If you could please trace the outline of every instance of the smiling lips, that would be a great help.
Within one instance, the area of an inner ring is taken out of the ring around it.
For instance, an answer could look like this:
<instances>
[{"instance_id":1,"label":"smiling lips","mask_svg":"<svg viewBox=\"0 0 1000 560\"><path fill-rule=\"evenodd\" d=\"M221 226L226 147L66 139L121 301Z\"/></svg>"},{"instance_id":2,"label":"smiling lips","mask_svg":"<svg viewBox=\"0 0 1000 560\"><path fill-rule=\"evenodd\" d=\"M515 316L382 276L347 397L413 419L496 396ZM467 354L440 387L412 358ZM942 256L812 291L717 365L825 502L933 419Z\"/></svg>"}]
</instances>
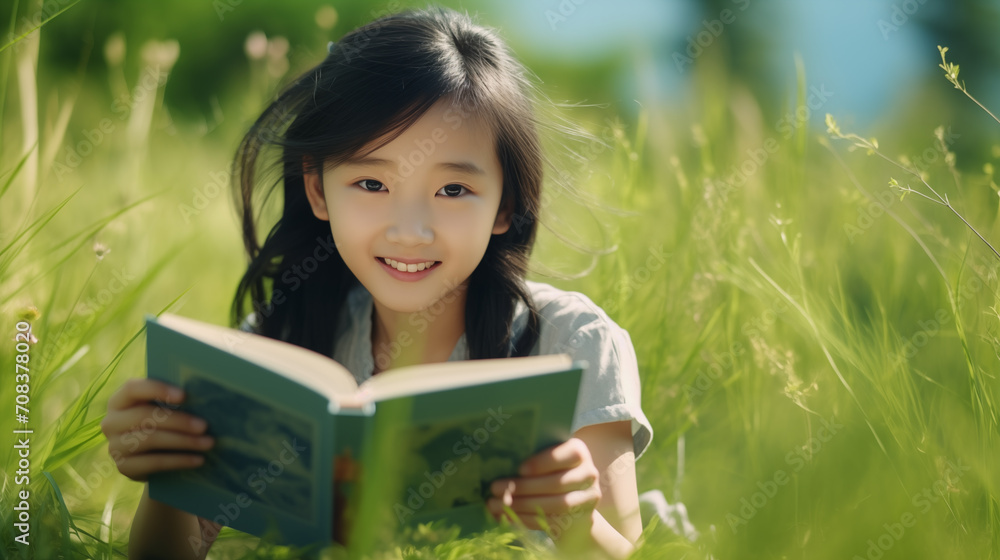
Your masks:
<instances>
[{"instance_id":1,"label":"smiling lips","mask_svg":"<svg viewBox=\"0 0 1000 560\"><path fill-rule=\"evenodd\" d=\"M439 261L427 261L411 264L405 263L386 257L378 257L376 258L393 268L401 272L418 272L430 268L439 263Z\"/></svg>"}]
</instances>

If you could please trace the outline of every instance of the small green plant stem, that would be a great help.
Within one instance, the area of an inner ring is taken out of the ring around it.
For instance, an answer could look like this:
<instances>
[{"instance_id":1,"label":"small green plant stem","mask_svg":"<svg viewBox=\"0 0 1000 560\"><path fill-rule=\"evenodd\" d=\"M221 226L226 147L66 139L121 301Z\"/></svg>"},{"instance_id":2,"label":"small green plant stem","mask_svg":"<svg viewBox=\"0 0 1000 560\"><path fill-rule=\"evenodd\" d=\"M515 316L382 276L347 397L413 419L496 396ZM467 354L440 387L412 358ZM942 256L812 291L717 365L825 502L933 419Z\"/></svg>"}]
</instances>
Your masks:
<instances>
[{"instance_id":1,"label":"small green plant stem","mask_svg":"<svg viewBox=\"0 0 1000 560\"><path fill-rule=\"evenodd\" d=\"M904 165L887 156L878 149L877 144L872 142L853 133L842 134L839 129L834 126L828 130L834 137L853 141L855 145L866 149L895 166L917 177L920 181L938 199L935 199L908 186L904 187L898 185L892 185L904 193L908 192L916 194L933 202L946 207L965 223L969 228L992 252L1000 261L1000 252L963 217L951 204L946 195L942 196L923 178L919 172Z\"/></svg>"},{"instance_id":2,"label":"small green plant stem","mask_svg":"<svg viewBox=\"0 0 1000 560\"><path fill-rule=\"evenodd\" d=\"M992 117L996 121L1000 123L999 119L968 92L963 81L960 83L957 78L959 71L959 65L946 62L945 54L948 50L948 47L942 47L938 45L938 49L941 55L942 63L938 66L944 70L946 79L951 83L984 111Z\"/></svg>"}]
</instances>

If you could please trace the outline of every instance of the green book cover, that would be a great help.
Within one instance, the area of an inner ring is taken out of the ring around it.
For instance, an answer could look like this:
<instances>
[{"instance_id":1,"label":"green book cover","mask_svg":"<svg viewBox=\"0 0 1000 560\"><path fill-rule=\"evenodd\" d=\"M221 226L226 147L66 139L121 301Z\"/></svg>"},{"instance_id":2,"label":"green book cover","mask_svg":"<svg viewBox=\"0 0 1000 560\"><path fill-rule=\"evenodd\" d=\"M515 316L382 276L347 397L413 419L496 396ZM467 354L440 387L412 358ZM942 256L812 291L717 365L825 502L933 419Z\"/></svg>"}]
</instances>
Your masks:
<instances>
[{"instance_id":1,"label":"green book cover","mask_svg":"<svg viewBox=\"0 0 1000 560\"><path fill-rule=\"evenodd\" d=\"M216 443L200 467L154 473L148 480L150 498L258 537L271 530L279 542L294 545L327 544L334 540L334 511L342 511L349 523L377 523L381 531L439 519L459 525L463 534L484 529L495 523L484 508L492 480L516 475L521 462L541 450L569 439L584 362L566 354L425 364L387 370L358 386L350 372L331 358L301 347L254 334L165 313L147 316L147 377L182 387L187 394L184 403L171 407L204 418Z\"/></svg>"}]
</instances>

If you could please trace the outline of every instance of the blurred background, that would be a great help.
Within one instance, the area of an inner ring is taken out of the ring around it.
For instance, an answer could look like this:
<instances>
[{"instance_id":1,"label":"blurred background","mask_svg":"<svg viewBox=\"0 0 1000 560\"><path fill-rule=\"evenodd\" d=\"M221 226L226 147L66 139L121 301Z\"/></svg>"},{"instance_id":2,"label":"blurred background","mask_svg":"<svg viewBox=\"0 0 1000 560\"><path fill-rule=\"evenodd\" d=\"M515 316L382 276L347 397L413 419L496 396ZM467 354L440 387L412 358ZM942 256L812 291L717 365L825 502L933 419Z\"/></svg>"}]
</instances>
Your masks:
<instances>
[{"instance_id":1,"label":"blurred background","mask_svg":"<svg viewBox=\"0 0 1000 560\"><path fill-rule=\"evenodd\" d=\"M667 500L662 519L636 558L1000 558L998 359L1000 315L996 306L1000 206L994 168L1000 164L1000 2L923 0L812 2L745 0L681 1L518 0L498 1L439 1L499 30L562 116L606 142L586 144L551 133L547 138L562 171L597 201L589 204L550 188L531 278L585 293L632 334L643 384L643 407L654 426L653 445L637 463L640 491L660 490ZM88 558L122 556L141 486L116 473L99 426L109 396L126 378L145 376L143 315L163 310L228 325L228 310L246 263L229 183L229 165L241 136L281 87L324 58L327 42L383 14L427 3L228 0L153 2L33 0L0 7L0 282L4 364L14 364L16 322L33 324L31 392L36 531L51 544L27 549L14 543L11 492L16 453L0 448L6 468L0 534L5 556L46 558L57 549ZM239 557L260 546L256 539L225 531L215 557ZM961 66L957 88L946 76L938 46L947 47L947 62ZM13 384L0 388L4 410L13 409ZM3 429L17 429L12 410L0 420Z\"/></svg>"}]
</instances>

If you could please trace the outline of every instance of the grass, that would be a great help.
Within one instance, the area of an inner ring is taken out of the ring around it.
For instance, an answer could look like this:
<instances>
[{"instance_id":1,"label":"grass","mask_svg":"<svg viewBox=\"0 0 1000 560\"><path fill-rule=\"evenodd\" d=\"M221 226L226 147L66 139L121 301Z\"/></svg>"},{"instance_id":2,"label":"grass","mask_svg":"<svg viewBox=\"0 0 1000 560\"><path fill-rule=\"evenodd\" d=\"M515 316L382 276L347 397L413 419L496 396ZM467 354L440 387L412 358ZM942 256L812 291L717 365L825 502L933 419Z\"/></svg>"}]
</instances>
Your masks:
<instances>
[{"instance_id":1,"label":"grass","mask_svg":"<svg viewBox=\"0 0 1000 560\"><path fill-rule=\"evenodd\" d=\"M552 190L549 222L558 232L585 231L592 246L619 248L597 260L589 274L573 280L538 279L587 294L632 334L642 376L643 404L656 432L652 446L637 464L640 490L661 489L671 502L683 502L700 537L690 543L654 520L634 558L997 558L999 549L997 363L1000 347L996 243L1000 213L992 161L959 161L945 133L897 126L880 141L841 131L832 116L825 135L801 123L785 138L763 124L757 102L705 60L695 70L699 103L676 114L658 106L627 127L612 127L613 149L592 151L580 175L585 189L632 214L604 216L599 208L573 207ZM0 349L3 364L15 364L14 324L27 320L37 341L30 345L31 548L14 541L16 453L9 446L0 451L3 473L0 548L10 558L122 558L141 486L116 473L98 426L111 390L127 378L144 375L142 316L167 310L222 324L243 262L227 196L210 196L189 221L180 210L227 164L247 111L204 133L170 120L157 89L145 96L155 109L133 109L63 176L44 171L83 141L103 115L117 116L100 95L80 96L68 121L28 111L4 113L0 184L0 323L9 334ZM424 527L387 544L374 558L545 558L545 552L511 545L514 532L500 529L473 539L458 539L445 527ZM212 558L294 558L298 552L225 529L212 550ZM536 250L536 263L570 272L591 266L566 261L565 244L546 230ZM19 48L30 35L0 52L4 69L32 50ZM910 157L889 157L914 136L926 140ZM941 49L946 79L971 98ZM806 72L800 63L796 107L805 107ZM14 383L0 384L0 403L14 403ZM25 130L40 130L39 142L16 148ZM12 413L0 418L4 434L17 428ZM57 99L37 99L37 107L67 107ZM653 125L651 115L668 115L669 126ZM667 258L660 266L649 251L659 247ZM145 161L138 171L117 161ZM127 130L145 131L138 142Z\"/></svg>"}]
</instances>

